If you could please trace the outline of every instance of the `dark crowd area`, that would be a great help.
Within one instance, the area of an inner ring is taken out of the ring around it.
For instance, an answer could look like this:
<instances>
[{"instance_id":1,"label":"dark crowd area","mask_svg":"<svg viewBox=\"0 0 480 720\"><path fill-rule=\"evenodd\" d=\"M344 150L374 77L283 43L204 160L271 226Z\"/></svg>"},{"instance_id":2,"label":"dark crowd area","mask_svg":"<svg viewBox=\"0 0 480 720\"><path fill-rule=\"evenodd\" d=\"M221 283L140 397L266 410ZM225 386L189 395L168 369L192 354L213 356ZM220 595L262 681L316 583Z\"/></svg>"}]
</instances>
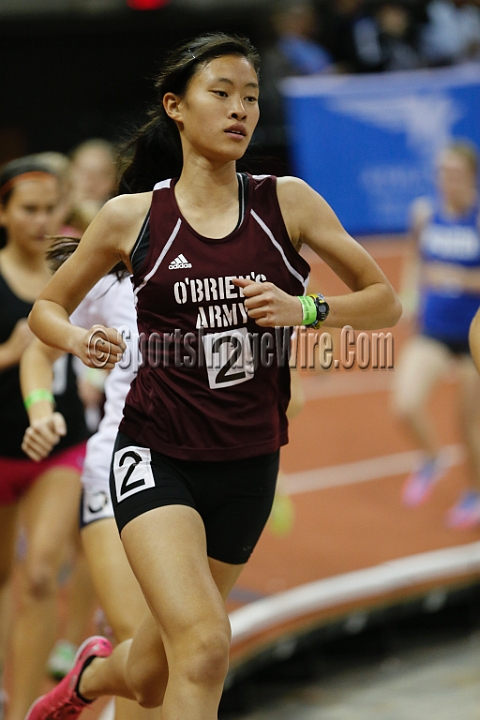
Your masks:
<instances>
[{"instance_id":1,"label":"dark crowd area","mask_svg":"<svg viewBox=\"0 0 480 720\"><path fill-rule=\"evenodd\" d=\"M280 173L286 168L288 143L279 84L284 77L296 76L386 72L445 66L480 59L480 0L327 0L238 3L231 1L186 3L173 0L157 10L139 12L125 6L114 12L91 12L0 15L0 59L2 70L0 116L0 163L24 154L49 150L67 152L86 138L99 137L118 142L144 115L153 94L153 79L162 58L169 48L197 33L223 29L247 35L261 51L263 62L260 124L255 137L257 153L272 160L258 169Z\"/></svg>"}]
</instances>

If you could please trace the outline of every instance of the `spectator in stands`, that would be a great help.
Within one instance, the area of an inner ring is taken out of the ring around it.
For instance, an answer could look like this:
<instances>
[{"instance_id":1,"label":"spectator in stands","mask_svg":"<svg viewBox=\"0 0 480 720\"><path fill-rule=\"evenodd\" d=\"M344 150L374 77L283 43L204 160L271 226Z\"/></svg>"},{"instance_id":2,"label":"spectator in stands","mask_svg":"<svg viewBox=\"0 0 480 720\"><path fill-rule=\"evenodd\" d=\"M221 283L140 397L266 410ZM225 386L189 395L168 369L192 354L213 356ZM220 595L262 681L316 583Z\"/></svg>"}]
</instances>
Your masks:
<instances>
[{"instance_id":1,"label":"spectator in stands","mask_svg":"<svg viewBox=\"0 0 480 720\"><path fill-rule=\"evenodd\" d=\"M366 14L353 25L353 42L358 70L365 72L380 72L385 71L408 70L419 67L420 61L411 41L412 27L412 21L407 6L400 0L390 0L386 2L377 2L372 6L371 14Z\"/></svg>"},{"instance_id":2,"label":"spectator in stands","mask_svg":"<svg viewBox=\"0 0 480 720\"><path fill-rule=\"evenodd\" d=\"M367 3L356 0L333 0L328 17L328 36L332 40L330 48L340 69L349 72L377 72L415 69L420 66L420 57L415 48L415 22L410 8L404 0L390 0L383 2L377 0Z\"/></svg>"},{"instance_id":3,"label":"spectator in stands","mask_svg":"<svg viewBox=\"0 0 480 720\"><path fill-rule=\"evenodd\" d=\"M272 18L277 37L275 48L282 66L283 76L296 75L310 75L324 72L331 69L332 59L330 55L317 40L319 29L319 22L313 5L309 1L297 3L288 0L278 7L273 14Z\"/></svg>"},{"instance_id":4,"label":"spectator in stands","mask_svg":"<svg viewBox=\"0 0 480 720\"><path fill-rule=\"evenodd\" d=\"M465 0L432 0L427 6L428 21L423 30L421 40L421 51L427 65L434 66L449 65L473 59L480 59L480 7L476 3Z\"/></svg>"},{"instance_id":5,"label":"spectator in stands","mask_svg":"<svg viewBox=\"0 0 480 720\"><path fill-rule=\"evenodd\" d=\"M276 5L271 17L275 41L262 53L262 94L260 99L261 119L255 136L255 140L281 156L285 155L286 137L283 103L279 86L282 79L293 76L303 76L331 72L334 67L332 57L317 40L319 33L318 17L312 4L308 1L297 3L291 0L287 0Z\"/></svg>"},{"instance_id":6,"label":"spectator in stands","mask_svg":"<svg viewBox=\"0 0 480 720\"><path fill-rule=\"evenodd\" d=\"M413 25L411 15L407 6L399 0L394 0L386 3L381 3L377 6L374 15L378 36L378 43L380 50L382 62L382 70L387 71L408 70L418 68L421 64L419 55L413 45Z\"/></svg>"},{"instance_id":7,"label":"spectator in stands","mask_svg":"<svg viewBox=\"0 0 480 720\"><path fill-rule=\"evenodd\" d=\"M356 24L364 15L364 0L330 0L324 7L324 17L326 45L339 71L348 73L360 71L354 38L354 29Z\"/></svg>"}]
</instances>

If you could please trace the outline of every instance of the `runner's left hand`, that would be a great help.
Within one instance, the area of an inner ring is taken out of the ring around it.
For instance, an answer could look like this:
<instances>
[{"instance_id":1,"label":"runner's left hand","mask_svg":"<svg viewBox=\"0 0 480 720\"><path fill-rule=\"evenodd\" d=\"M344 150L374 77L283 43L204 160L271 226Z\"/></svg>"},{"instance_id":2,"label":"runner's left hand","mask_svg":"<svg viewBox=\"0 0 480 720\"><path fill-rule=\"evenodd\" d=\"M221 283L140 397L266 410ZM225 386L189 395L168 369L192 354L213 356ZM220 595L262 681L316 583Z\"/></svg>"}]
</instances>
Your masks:
<instances>
[{"instance_id":1,"label":"runner's left hand","mask_svg":"<svg viewBox=\"0 0 480 720\"><path fill-rule=\"evenodd\" d=\"M22 444L22 450L33 460L37 462L47 457L55 446L66 433L66 425L64 417L59 412L53 412L41 418L34 420L26 430L24 436Z\"/></svg>"}]
</instances>

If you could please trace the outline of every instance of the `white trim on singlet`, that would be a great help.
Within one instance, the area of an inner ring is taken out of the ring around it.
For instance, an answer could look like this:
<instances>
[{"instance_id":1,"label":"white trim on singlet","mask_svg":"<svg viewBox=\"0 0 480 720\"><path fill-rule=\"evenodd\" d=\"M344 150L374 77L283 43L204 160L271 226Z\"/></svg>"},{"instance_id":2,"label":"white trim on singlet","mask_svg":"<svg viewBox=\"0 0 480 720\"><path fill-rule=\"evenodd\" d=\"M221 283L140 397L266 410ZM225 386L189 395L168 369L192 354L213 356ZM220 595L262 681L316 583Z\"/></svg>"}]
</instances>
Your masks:
<instances>
[{"instance_id":1,"label":"white trim on singlet","mask_svg":"<svg viewBox=\"0 0 480 720\"><path fill-rule=\"evenodd\" d=\"M246 190L248 185L248 181L246 177L240 173L237 173L239 184L240 191L239 196L239 217L236 230L242 224L245 216L246 206Z\"/></svg>"},{"instance_id":2,"label":"white trim on singlet","mask_svg":"<svg viewBox=\"0 0 480 720\"><path fill-rule=\"evenodd\" d=\"M251 210L251 214L267 235L280 254L287 268L292 275L302 283L305 292L308 284L309 275L305 278L291 265L286 256L283 249L279 243L275 238L272 232L259 216L255 212L254 210Z\"/></svg>"},{"instance_id":3,"label":"white trim on singlet","mask_svg":"<svg viewBox=\"0 0 480 720\"><path fill-rule=\"evenodd\" d=\"M172 179L171 178L159 182L155 184L153 189L154 191L159 190L165 188L170 188Z\"/></svg>"},{"instance_id":4,"label":"white trim on singlet","mask_svg":"<svg viewBox=\"0 0 480 720\"><path fill-rule=\"evenodd\" d=\"M159 256L150 272L145 276L143 281L134 291L135 300L139 292L147 283L156 272L165 256L173 243L179 231L182 222L181 218L179 218L171 235Z\"/></svg>"}]
</instances>

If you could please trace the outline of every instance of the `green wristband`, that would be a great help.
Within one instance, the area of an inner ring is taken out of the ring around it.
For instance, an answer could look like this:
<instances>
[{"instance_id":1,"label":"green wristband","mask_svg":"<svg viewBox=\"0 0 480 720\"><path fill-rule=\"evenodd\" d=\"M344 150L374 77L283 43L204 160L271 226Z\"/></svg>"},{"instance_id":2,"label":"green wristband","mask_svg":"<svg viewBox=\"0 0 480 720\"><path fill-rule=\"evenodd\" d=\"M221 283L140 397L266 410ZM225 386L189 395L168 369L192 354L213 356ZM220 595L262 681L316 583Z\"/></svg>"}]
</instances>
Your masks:
<instances>
[{"instance_id":1,"label":"green wristband","mask_svg":"<svg viewBox=\"0 0 480 720\"><path fill-rule=\"evenodd\" d=\"M26 410L28 411L32 405L43 400L46 400L50 402L54 405L55 403L54 397L51 391L43 388L39 388L34 390L30 392L24 400L24 405Z\"/></svg>"},{"instance_id":2,"label":"green wristband","mask_svg":"<svg viewBox=\"0 0 480 720\"><path fill-rule=\"evenodd\" d=\"M308 325L312 324L316 321L317 315L317 311L315 303L313 298L309 296L297 296L300 301L302 306L303 314L302 325Z\"/></svg>"}]
</instances>

